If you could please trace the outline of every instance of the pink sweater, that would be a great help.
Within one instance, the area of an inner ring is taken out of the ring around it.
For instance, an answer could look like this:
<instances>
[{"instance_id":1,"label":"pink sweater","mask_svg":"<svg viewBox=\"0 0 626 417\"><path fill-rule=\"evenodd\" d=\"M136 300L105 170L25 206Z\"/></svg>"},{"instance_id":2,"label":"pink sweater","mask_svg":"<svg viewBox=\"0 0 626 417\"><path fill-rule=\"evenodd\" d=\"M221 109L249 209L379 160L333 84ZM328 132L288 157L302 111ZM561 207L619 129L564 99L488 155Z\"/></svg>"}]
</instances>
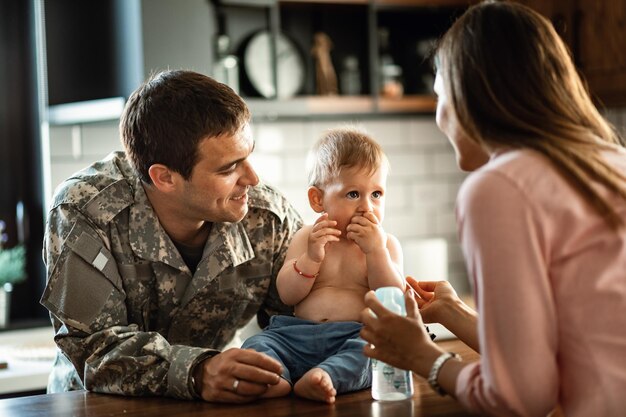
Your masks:
<instances>
[{"instance_id":1,"label":"pink sweater","mask_svg":"<svg viewBox=\"0 0 626 417\"><path fill-rule=\"evenodd\" d=\"M456 394L460 402L469 409L482 414L526 416L544 416L560 403L566 416L624 416L626 412L626 228L613 232L545 157L533 151L505 151L493 157L488 164L468 177L461 189L457 203L459 233L473 286L479 317L480 362L464 367L457 380ZM626 176L626 152L606 153L606 158ZM626 220L626 203L613 195L613 205Z\"/></svg>"}]
</instances>

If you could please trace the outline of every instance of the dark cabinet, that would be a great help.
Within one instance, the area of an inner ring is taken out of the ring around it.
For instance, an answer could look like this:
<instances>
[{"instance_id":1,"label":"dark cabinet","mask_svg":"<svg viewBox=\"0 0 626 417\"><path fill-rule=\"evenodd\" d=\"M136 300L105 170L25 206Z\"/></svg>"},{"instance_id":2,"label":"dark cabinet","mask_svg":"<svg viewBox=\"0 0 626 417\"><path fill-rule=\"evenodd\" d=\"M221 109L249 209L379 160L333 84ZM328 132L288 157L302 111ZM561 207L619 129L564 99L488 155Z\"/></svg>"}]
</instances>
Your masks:
<instances>
[{"instance_id":1,"label":"dark cabinet","mask_svg":"<svg viewBox=\"0 0 626 417\"><path fill-rule=\"evenodd\" d=\"M71 0L40 0L42 14L40 18L43 31L41 50L41 55L45 68L40 81L45 87L44 95L49 106L44 116L51 125L68 124L112 119L120 116L125 101L143 79L141 36L140 0L102 0L82 2Z\"/></svg>"},{"instance_id":2,"label":"dark cabinet","mask_svg":"<svg viewBox=\"0 0 626 417\"><path fill-rule=\"evenodd\" d=\"M304 63L305 75L300 90L288 97L262 95L251 86L245 65L240 65L241 79L241 92L257 115L313 114L360 113L407 113L434 112L436 100L432 92L433 74L430 52L436 41L472 1L464 0L342 0L336 1L314 0L213 0L218 20L216 37L224 33L230 40L233 53L245 64L246 44L255 31L270 30L277 39L282 33L295 44ZM330 58L337 78L338 95L320 95L316 76L315 37L318 33L327 34L332 43ZM277 43L271 60L277 86L281 77L289 77L288 70L281 66L281 48Z\"/></svg>"},{"instance_id":3,"label":"dark cabinet","mask_svg":"<svg viewBox=\"0 0 626 417\"><path fill-rule=\"evenodd\" d=\"M578 0L578 7L574 14L576 18L578 39L575 39L575 55L576 61L588 81L591 92L604 104L608 106L626 105L626 1L622 0L603 1L591 0Z\"/></svg>"},{"instance_id":4,"label":"dark cabinet","mask_svg":"<svg viewBox=\"0 0 626 417\"><path fill-rule=\"evenodd\" d=\"M626 0L518 0L549 18L570 49L576 64L588 84L590 92L599 105L609 107L626 105L626 35Z\"/></svg>"},{"instance_id":5,"label":"dark cabinet","mask_svg":"<svg viewBox=\"0 0 626 417\"><path fill-rule=\"evenodd\" d=\"M127 97L143 80L140 40L140 2L136 0L103 0L80 2L69 0L44 0L48 103L54 105L116 97Z\"/></svg>"}]
</instances>

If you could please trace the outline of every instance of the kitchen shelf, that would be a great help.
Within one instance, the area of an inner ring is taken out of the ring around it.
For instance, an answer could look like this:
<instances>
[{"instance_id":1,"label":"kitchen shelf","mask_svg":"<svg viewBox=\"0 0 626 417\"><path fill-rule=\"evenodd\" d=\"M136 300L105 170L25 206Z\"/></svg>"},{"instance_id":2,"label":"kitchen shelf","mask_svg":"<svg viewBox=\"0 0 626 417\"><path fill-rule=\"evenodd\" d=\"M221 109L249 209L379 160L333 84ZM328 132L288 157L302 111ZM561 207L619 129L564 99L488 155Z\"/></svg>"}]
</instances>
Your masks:
<instances>
[{"instance_id":1,"label":"kitchen shelf","mask_svg":"<svg viewBox=\"0 0 626 417\"><path fill-rule=\"evenodd\" d=\"M359 5L365 5L369 4L370 0L278 0L279 4L299 3L306 4L338 4Z\"/></svg>"},{"instance_id":2,"label":"kitchen shelf","mask_svg":"<svg viewBox=\"0 0 626 417\"><path fill-rule=\"evenodd\" d=\"M374 6L397 6L420 7L466 7L472 4L480 2L478 0L374 0L373 3Z\"/></svg>"},{"instance_id":3,"label":"kitchen shelf","mask_svg":"<svg viewBox=\"0 0 626 417\"><path fill-rule=\"evenodd\" d=\"M427 113L434 113L436 108L436 97L425 95L421 96L415 95L396 99L384 98L377 98L369 96L302 96L289 99L271 100L256 98L245 98L246 102L250 108L253 117L260 119L276 119L284 117L317 116L350 115L362 115L375 113L382 114Z\"/></svg>"},{"instance_id":4,"label":"kitchen shelf","mask_svg":"<svg viewBox=\"0 0 626 417\"><path fill-rule=\"evenodd\" d=\"M426 113L434 113L436 109L437 101L436 97L428 95L412 95L410 96L405 96L399 99L381 98L378 99L378 112L385 113L407 113L411 112Z\"/></svg>"},{"instance_id":5,"label":"kitchen shelf","mask_svg":"<svg viewBox=\"0 0 626 417\"><path fill-rule=\"evenodd\" d=\"M323 4L342 4L363 5L367 5L371 4L375 6L399 6L422 7L440 7L453 6L458 7L467 6L470 4L476 3L480 0L277 0L278 4L300 3L305 4L314 4L318 3ZM238 0L221 0L225 3L232 4ZM240 3L246 0L239 0ZM250 0L246 1L249 5ZM268 4L267 0L264 4Z\"/></svg>"},{"instance_id":6,"label":"kitchen shelf","mask_svg":"<svg viewBox=\"0 0 626 417\"><path fill-rule=\"evenodd\" d=\"M109 98L62 104L48 106L48 115L47 120L50 125L67 125L120 119L125 105L125 97L114 97Z\"/></svg>"},{"instance_id":7,"label":"kitchen shelf","mask_svg":"<svg viewBox=\"0 0 626 417\"><path fill-rule=\"evenodd\" d=\"M374 100L368 96L311 96L303 98L310 113L317 114L335 114L340 113L344 114L357 113L366 113L374 111Z\"/></svg>"},{"instance_id":8,"label":"kitchen shelf","mask_svg":"<svg viewBox=\"0 0 626 417\"><path fill-rule=\"evenodd\" d=\"M255 118L267 118L345 115L435 113L436 100L432 92L433 68L429 60L429 49L451 24L474 0L264 0L256 3L250 0L214 0L222 23L221 28L234 45L241 45L251 36L252 30L266 29L275 34L282 32L291 39L301 53L306 69L304 85L295 97L287 99L261 98L244 73L240 79L241 94L249 105ZM327 33L332 42L331 56L339 87L339 96L316 96L315 62L310 52L314 35L319 32ZM342 83L342 75L348 58L357 60L361 87L359 96L346 95ZM404 91L401 98L393 99L379 96L383 79L383 64L387 70L391 64ZM233 53L241 54L242 48L234 46ZM386 32L386 49L381 40Z\"/></svg>"}]
</instances>

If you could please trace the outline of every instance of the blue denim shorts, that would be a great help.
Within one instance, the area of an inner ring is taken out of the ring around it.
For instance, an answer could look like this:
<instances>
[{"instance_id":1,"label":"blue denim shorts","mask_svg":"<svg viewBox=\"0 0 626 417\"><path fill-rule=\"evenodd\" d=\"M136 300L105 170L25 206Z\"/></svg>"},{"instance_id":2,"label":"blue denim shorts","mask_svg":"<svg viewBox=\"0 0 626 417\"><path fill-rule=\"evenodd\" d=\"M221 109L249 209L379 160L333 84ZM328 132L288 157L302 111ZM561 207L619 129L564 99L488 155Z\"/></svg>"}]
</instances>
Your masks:
<instances>
[{"instance_id":1,"label":"blue denim shorts","mask_svg":"<svg viewBox=\"0 0 626 417\"><path fill-rule=\"evenodd\" d=\"M371 387L371 378L370 359L364 356L363 349L366 342L358 336L362 327L362 323L350 321L321 323L288 316L273 316L270 320L269 326L260 333L249 338L243 343L242 348L247 348L264 353L280 362L283 366L283 378L293 385L299 379L309 370L316 367L324 370L329 374L338 393L342 393L364 389Z\"/></svg>"}]
</instances>

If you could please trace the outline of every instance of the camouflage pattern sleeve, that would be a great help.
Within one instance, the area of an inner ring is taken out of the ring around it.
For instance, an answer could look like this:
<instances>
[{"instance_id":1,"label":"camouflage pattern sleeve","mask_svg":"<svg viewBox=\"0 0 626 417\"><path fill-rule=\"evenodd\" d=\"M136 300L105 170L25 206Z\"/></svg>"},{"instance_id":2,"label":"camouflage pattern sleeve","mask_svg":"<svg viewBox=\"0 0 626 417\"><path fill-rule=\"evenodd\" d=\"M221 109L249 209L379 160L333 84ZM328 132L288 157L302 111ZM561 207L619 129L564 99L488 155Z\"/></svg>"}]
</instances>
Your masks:
<instances>
[{"instance_id":1,"label":"camouflage pattern sleeve","mask_svg":"<svg viewBox=\"0 0 626 417\"><path fill-rule=\"evenodd\" d=\"M286 252L292 239L295 234L303 225L302 218L293 206L283 197L283 201L285 214L283 221L277 223L277 230L273 231L275 236L270 288L266 299L258 315L257 320L260 327L263 328L269 324L269 317L276 314L289 315L293 315L293 307L286 306L281 300L276 287L276 278L285 261Z\"/></svg>"},{"instance_id":2,"label":"camouflage pattern sleeve","mask_svg":"<svg viewBox=\"0 0 626 417\"><path fill-rule=\"evenodd\" d=\"M118 266L112 254L107 232L97 226L72 205L62 204L52 209L49 214L44 247L44 258L47 268L47 284L41 302L50 311L56 331L55 341L65 357L71 362L84 387L95 392L140 396L147 395L162 395L185 399L196 398L189 376L194 365L201 360L218 352L209 349L171 344L158 332L144 331L141 323L130 323L125 302L127 295L121 279Z\"/></svg>"}]
</instances>

